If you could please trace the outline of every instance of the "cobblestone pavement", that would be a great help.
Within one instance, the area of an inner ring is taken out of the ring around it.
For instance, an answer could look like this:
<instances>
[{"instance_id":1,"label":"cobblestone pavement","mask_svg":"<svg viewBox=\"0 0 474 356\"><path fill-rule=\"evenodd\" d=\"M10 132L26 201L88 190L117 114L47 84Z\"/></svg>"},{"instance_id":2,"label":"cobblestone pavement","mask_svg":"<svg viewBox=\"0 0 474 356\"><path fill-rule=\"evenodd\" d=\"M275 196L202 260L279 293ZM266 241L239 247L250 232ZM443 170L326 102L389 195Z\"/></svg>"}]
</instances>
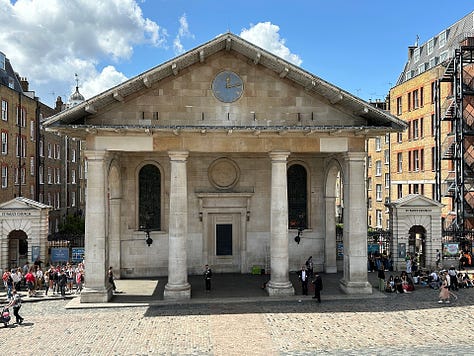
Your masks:
<instances>
[{"instance_id":1,"label":"cobblestone pavement","mask_svg":"<svg viewBox=\"0 0 474 356\"><path fill-rule=\"evenodd\" d=\"M14 355L315 355L473 355L474 351L470 333L474 327L474 289L466 289L456 292L460 298L450 304L438 304L437 292L428 288L418 289L410 294L390 294L380 298L369 298L354 300L325 300L319 305L308 295L299 300L223 303L209 303L204 300L200 303L115 308L67 309L68 300L48 300L32 303L24 303L21 312L25 319L24 325L13 324L6 328L0 328L0 346L3 354Z\"/></svg>"}]
</instances>

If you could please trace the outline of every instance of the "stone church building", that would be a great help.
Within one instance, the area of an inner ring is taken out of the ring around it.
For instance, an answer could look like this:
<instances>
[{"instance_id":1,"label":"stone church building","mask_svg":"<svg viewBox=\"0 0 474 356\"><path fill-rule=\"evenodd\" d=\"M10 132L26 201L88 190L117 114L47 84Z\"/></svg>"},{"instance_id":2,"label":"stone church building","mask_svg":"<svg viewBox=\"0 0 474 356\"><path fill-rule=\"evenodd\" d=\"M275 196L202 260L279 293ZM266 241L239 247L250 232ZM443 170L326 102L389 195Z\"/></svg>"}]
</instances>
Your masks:
<instances>
[{"instance_id":1,"label":"stone church building","mask_svg":"<svg viewBox=\"0 0 474 356\"><path fill-rule=\"evenodd\" d=\"M316 269L328 273L344 272L339 286L347 293L372 293L367 278L367 218L365 178L366 138L403 130L405 123L304 70L230 33L225 33L202 45L133 78L47 120L45 127L86 141L87 177L85 257L87 273L86 287L81 297L82 302L102 302L110 300L112 293L106 279L107 267L112 266L124 278L167 276L164 299L191 298L188 274L202 274L204 264L210 264L214 272L250 273L253 266L267 266L271 274L267 289L270 296L294 294L288 271L297 270L311 254ZM343 262L337 261L336 228L336 187L340 176L343 188ZM293 239L302 230L300 243Z\"/></svg>"}]
</instances>

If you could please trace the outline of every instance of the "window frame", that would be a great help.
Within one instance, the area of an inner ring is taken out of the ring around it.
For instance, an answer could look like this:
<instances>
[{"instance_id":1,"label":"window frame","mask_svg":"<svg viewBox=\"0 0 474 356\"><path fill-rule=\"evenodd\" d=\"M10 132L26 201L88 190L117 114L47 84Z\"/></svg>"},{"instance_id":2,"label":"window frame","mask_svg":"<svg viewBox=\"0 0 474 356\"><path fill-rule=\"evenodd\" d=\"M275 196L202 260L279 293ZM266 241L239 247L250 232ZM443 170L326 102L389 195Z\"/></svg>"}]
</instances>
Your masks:
<instances>
[{"instance_id":1,"label":"window frame","mask_svg":"<svg viewBox=\"0 0 474 356\"><path fill-rule=\"evenodd\" d=\"M295 161L290 164L287 169L287 182L288 216L288 229L307 229L309 226L309 206L310 196L308 192L309 180L308 168L300 161ZM301 174L301 176L291 176L291 174ZM300 171L295 171L297 169Z\"/></svg>"},{"instance_id":2,"label":"window frame","mask_svg":"<svg viewBox=\"0 0 474 356\"><path fill-rule=\"evenodd\" d=\"M7 122L8 122L8 101L4 99L2 99L1 102L1 120Z\"/></svg>"}]
</instances>

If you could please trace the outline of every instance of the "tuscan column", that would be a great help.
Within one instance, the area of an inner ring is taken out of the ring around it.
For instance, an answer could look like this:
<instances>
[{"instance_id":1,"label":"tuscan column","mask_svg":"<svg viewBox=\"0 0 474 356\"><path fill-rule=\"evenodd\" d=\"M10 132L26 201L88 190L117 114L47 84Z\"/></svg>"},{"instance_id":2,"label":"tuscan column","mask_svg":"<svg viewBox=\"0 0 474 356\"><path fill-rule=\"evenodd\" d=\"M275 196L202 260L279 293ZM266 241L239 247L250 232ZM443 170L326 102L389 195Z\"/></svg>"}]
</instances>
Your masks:
<instances>
[{"instance_id":1,"label":"tuscan column","mask_svg":"<svg viewBox=\"0 0 474 356\"><path fill-rule=\"evenodd\" d=\"M189 153L185 151L174 151L169 153L171 164L170 204L169 219L169 253L168 276L168 282L165 287L164 294L164 299L189 299L191 296L191 287L187 279L187 255L186 250L187 228L187 182L186 161Z\"/></svg>"},{"instance_id":2,"label":"tuscan column","mask_svg":"<svg viewBox=\"0 0 474 356\"><path fill-rule=\"evenodd\" d=\"M289 279L288 229L287 172L287 159L290 153L285 151L277 152L270 152L270 156L272 161L271 194L270 231L271 278L267 285L267 291L270 296L277 295L294 295L294 289Z\"/></svg>"},{"instance_id":3,"label":"tuscan column","mask_svg":"<svg viewBox=\"0 0 474 356\"><path fill-rule=\"evenodd\" d=\"M340 281L340 286L343 291L348 294L372 294L372 287L368 281L367 270L367 213L365 183L365 152L348 152L344 158L344 208L345 206L343 220L344 268L343 277Z\"/></svg>"},{"instance_id":4,"label":"tuscan column","mask_svg":"<svg viewBox=\"0 0 474 356\"><path fill-rule=\"evenodd\" d=\"M335 209L336 197L332 196L325 196L325 211L326 221L325 232L326 236L325 241L325 262L324 269L325 273L337 273L336 254L337 249L336 242L336 228Z\"/></svg>"},{"instance_id":5,"label":"tuscan column","mask_svg":"<svg viewBox=\"0 0 474 356\"><path fill-rule=\"evenodd\" d=\"M109 203L108 245L108 264L114 268L114 276L120 279L121 257L120 245L121 235L121 207L122 199L120 170L117 162L114 162L109 172L109 183L108 187Z\"/></svg>"},{"instance_id":6,"label":"tuscan column","mask_svg":"<svg viewBox=\"0 0 474 356\"><path fill-rule=\"evenodd\" d=\"M87 272L85 287L81 295L81 302L106 302L110 300L112 295L112 290L106 279L107 268L106 263L107 250L106 241L106 178L105 167L106 151L86 151L85 156L87 160L88 170L86 207L85 234L85 261Z\"/></svg>"}]
</instances>

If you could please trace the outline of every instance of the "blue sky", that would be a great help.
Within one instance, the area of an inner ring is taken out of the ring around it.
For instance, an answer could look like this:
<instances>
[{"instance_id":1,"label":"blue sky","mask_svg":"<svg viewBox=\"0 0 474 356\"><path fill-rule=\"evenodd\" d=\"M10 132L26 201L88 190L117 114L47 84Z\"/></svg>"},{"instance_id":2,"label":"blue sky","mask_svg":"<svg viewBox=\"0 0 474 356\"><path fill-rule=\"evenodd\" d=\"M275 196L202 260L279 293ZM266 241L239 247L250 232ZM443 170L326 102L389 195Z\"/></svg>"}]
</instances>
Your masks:
<instances>
[{"instance_id":1,"label":"blue sky","mask_svg":"<svg viewBox=\"0 0 474 356\"><path fill-rule=\"evenodd\" d=\"M208 41L220 34L230 31L288 60L310 72L366 100L383 99L398 78L407 59L407 48L415 43L417 35L423 43L474 10L474 3L466 0L413 0L388 0L274 1L148 0L0 0L0 51L5 54L19 74L29 79L30 87L43 102L52 105L58 95L66 101L75 86L74 74L78 73L80 90L88 98L121 82Z\"/></svg>"}]
</instances>

